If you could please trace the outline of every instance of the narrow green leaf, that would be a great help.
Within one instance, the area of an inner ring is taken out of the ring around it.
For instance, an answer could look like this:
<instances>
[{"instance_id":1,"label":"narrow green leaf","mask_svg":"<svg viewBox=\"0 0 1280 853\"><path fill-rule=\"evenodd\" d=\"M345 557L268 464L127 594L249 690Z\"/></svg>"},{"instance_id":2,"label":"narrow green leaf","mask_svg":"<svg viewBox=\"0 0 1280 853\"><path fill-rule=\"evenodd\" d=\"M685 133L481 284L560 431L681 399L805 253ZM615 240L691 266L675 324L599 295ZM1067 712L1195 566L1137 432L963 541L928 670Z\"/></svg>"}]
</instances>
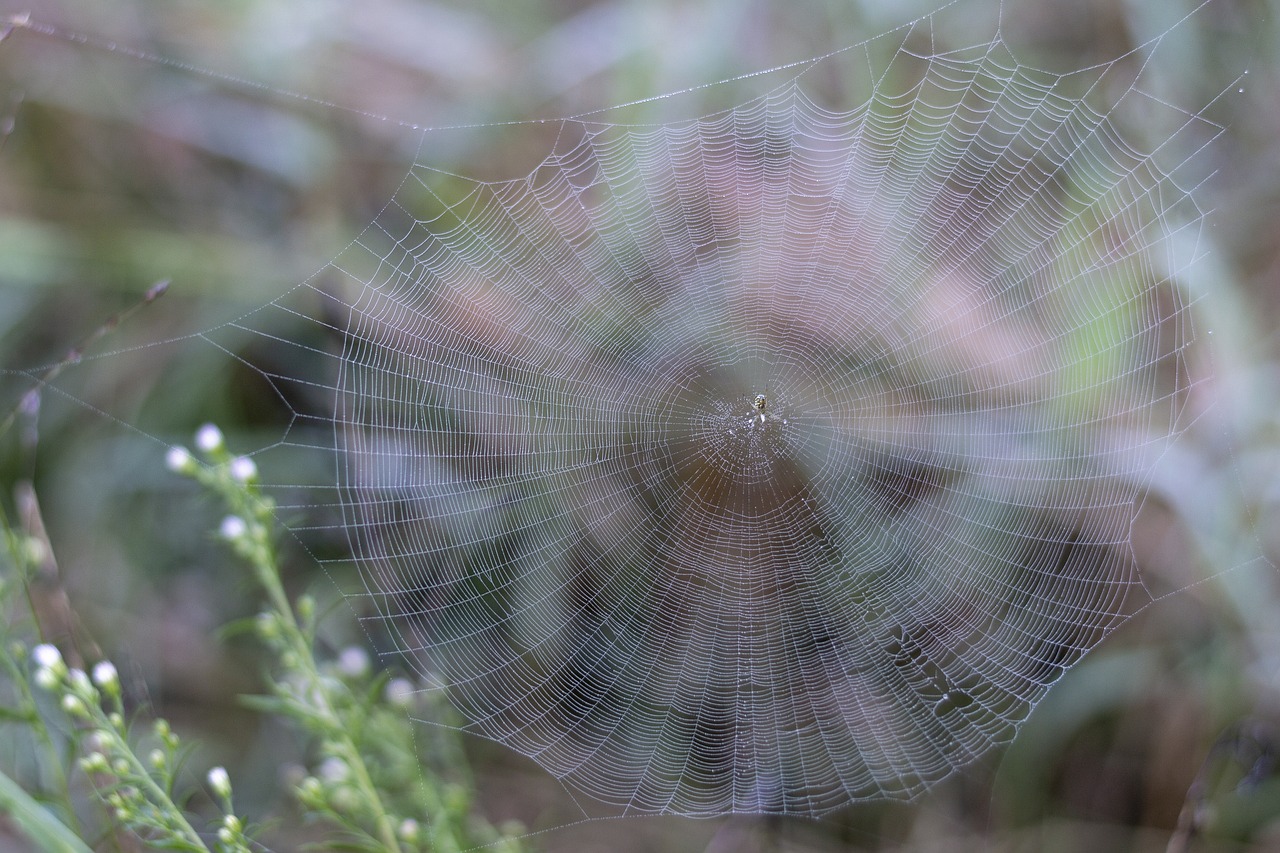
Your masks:
<instances>
[{"instance_id":1,"label":"narrow green leaf","mask_svg":"<svg viewBox=\"0 0 1280 853\"><path fill-rule=\"evenodd\" d=\"M0 812L10 817L38 849L54 853L93 853L74 833L7 775L0 771Z\"/></svg>"}]
</instances>

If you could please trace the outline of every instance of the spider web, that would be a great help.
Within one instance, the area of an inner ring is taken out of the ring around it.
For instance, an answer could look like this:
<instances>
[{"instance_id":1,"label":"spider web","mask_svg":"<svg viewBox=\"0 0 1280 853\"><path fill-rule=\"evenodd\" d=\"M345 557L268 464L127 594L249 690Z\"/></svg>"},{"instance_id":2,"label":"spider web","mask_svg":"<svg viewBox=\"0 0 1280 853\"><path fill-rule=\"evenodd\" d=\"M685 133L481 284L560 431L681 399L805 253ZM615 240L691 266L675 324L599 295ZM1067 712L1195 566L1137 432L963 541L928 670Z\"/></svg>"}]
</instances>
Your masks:
<instances>
[{"instance_id":1,"label":"spider web","mask_svg":"<svg viewBox=\"0 0 1280 853\"><path fill-rule=\"evenodd\" d=\"M1155 596L1130 547L1130 529L1157 461L1194 415L1191 302L1179 277L1197 257L1203 215L1180 172L1218 128L1145 92L1143 51L1070 75L1023 67L999 37L968 51L932 52L932 17L880 38L791 69L789 79L733 109L662 126L627 125L589 116L561 121L555 148L528 176L506 182L474 182L415 163L384 213L320 276L209 340L245 332L295 353L289 371L266 371L296 412L292 444L331 434L307 452L333 452L336 488L307 489L307 523L344 531L354 563L377 614L370 623L459 709L466 730L528 756L572 789L629 813L825 813L863 799L910 798L1008 740L1054 682L1112 629ZM269 332L279 312L313 318L314 337L280 340ZM1134 142L1137 122L1164 129L1156 148ZM817 80L842 80L836 99Z\"/></svg>"}]
</instances>

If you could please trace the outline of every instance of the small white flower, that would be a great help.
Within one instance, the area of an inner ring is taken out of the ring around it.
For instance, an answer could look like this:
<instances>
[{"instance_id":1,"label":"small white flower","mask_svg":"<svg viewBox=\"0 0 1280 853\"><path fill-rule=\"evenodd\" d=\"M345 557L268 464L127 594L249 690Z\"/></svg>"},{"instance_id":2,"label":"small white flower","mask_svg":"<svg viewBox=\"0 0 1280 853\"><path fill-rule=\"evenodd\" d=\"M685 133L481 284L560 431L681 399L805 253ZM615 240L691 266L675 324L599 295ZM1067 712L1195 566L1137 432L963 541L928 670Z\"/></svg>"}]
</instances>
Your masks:
<instances>
[{"instance_id":1,"label":"small white flower","mask_svg":"<svg viewBox=\"0 0 1280 853\"><path fill-rule=\"evenodd\" d=\"M220 429L212 423L207 423L200 427L195 436L195 441L197 448L206 453L212 453L223 448L224 438Z\"/></svg>"},{"instance_id":2,"label":"small white flower","mask_svg":"<svg viewBox=\"0 0 1280 853\"><path fill-rule=\"evenodd\" d=\"M92 681L101 688L110 692L119 688L119 678L118 671L110 661L102 660L95 664L92 671Z\"/></svg>"},{"instance_id":3,"label":"small white flower","mask_svg":"<svg viewBox=\"0 0 1280 853\"><path fill-rule=\"evenodd\" d=\"M166 756L163 750L156 748L150 751L148 755L148 760L152 767L157 770L163 769L166 763Z\"/></svg>"},{"instance_id":4,"label":"small white flower","mask_svg":"<svg viewBox=\"0 0 1280 853\"><path fill-rule=\"evenodd\" d=\"M232 460L230 464L230 472L232 477L237 481L243 483L247 483L256 479L258 473L257 466L251 458L243 456L239 456Z\"/></svg>"},{"instance_id":5,"label":"small white flower","mask_svg":"<svg viewBox=\"0 0 1280 853\"><path fill-rule=\"evenodd\" d=\"M358 646L348 646L341 651L338 657L337 666L340 673L347 678L360 678L369 672L371 663L369 654L362 648Z\"/></svg>"},{"instance_id":6,"label":"small white flower","mask_svg":"<svg viewBox=\"0 0 1280 853\"><path fill-rule=\"evenodd\" d=\"M59 686L61 679L56 671L48 667L39 667L35 672L33 677L36 684L41 688L47 691L51 691L55 689Z\"/></svg>"},{"instance_id":7,"label":"small white flower","mask_svg":"<svg viewBox=\"0 0 1280 853\"><path fill-rule=\"evenodd\" d=\"M87 709L83 701L78 697L72 694L63 694L61 701L61 706L64 712L70 715L80 717L87 716Z\"/></svg>"},{"instance_id":8,"label":"small white flower","mask_svg":"<svg viewBox=\"0 0 1280 853\"><path fill-rule=\"evenodd\" d=\"M45 643L36 646L32 651L32 656L37 665L51 669L57 669L62 666L63 662L62 656L57 648L51 644Z\"/></svg>"},{"instance_id":9,"label":"small white flower","mask_svg":"<svg viewBox=\"0 0 1280 853\"><path fill-rule=\"evenodd\" d=\"M274 613L268 612L262 612L255 618L256 626L259 636L269 640L278 637L280 633L280 620Z\"/></svg>"},{"instance_id":10,"label":"small white flower","mask_svg":"<svg viewBox=\"0 0 1280 853\"><path fill-rule=\"evenodd\" d=\"M89 694L93 692L93 686L88 675L84 671L77 668L72 668L68 674L68 680L72 688L78 692L85 694Z\"/></svg>"},{"instance_id":11,"label":"small white flower","mask_svg":"<svg viewBox=\"0 0 1280 853\"><path fill-rule=\"evenodd\" d=\"M238 516L231 515L224 518L220 526L220 534L224 539L233 540L242 538L247 532L247 525L245 521Z\"/></svg>"},{"instance_id":12,"label":"small white flower","mask_svg":"<svg viewBox=\"0 0 1280 853\"><path fill-rule=\"evenodd\" d=\"M222 827L217 832L217 836L220 842L224 845L230 845L234 843L236 839L236 835L234 831L226 827Z\"/></svg>"},{"instance_id":13,"label":"small white flower","mask_svg":"<svg viewBox=\"0 0 1280 853\"><path fill-rule=\"evenodd\" d=\"M346 762L339 758L335 757L328 757L322 761L318 769L318 775L326 781L331 782L342 782L348 778L350 770Z\"/></svg>"},{"instance_id":14,"label":"small white flower","mask_svg":"<svg viewBox=\"0 0 1280 853\"><path fill-rule=\"evenodd\" d=\"M388 703L396 707L406 708L412 703L415 692L414 684L405 678L393 678L387 684L385 690L385 697Z\"/></svg>"},{"instance_id":15,"label":"small white flower","mask_svg":"<svg viewBox=\"0 0 1280 853\"><path fill-rule=\"evenodd\" d=\"M333 809L339 812L351 812L358 807L359 799L354 788L348 785L344 785L332 789L329 795L328 800Z\"/></svg>"},{"instance_id":16,"label":"small white flower","mask_svg":"<svg viewBox=\"0 0 1280 853\"><path fill-rule=\"evenodd\" d=\"M102 754L107 752L114 741L113 733L102 729L96 729L86 737L84 743L86 752L93 754Z\"/></svg>"},{"instance_id":17,"label":"small white flower","mask_svg":"<svg viewBox=\"0 0 1280 853\"><path fill-rule=\"evenodd\" d=\"M235 833L239 833L244 828L238 816L231 814L224 815L223 823L225 828Z\"/></svg>"},{"instance_id":18,"label":"small white flower","mask_svg":"<svg viewBox=\"0 0 1280 853\"><path fill-rule=\"evenodd\" d=\"M228 772L223 766L215 766L208 771L207 780L209 786L216 796L223 800L228 799L231 795L231 784Z\"/></svg>"},{"instance_id":19,"label":"small white flower","mask_svg":"<svg viewBox=\"0 0 1280 853\"><path fill-rule=\"evenodd\" d=\"M398 835L401 840L407 843L412 844L416 843L419 838L420 827L418 821L411 818L406 818L400 824L398 828Z\"/></svg>"},{"instance_id":20,"label":"small white flower","mask_svg":"<svg viewBox=\"0 0 1280 853\"><path fill-rule=\"evenodd\" d=\"M304 802L320 802L323 798L323 786L319 779L314 776L306 776L297 786L297 793L299 798Z\"/></svg>"},{"instance_id":21,"label":"small white flower","mask_svg":"<svg viewBox=\"0 0 1280 853\"><path fill-rule=\"evenodd\" d=\"M179 446L172 446L166 454L166 467L170 470L179 473L184 473L191 470L194 464L194 460L190 453L185 447Z\"/></svg>"}]
</instances>

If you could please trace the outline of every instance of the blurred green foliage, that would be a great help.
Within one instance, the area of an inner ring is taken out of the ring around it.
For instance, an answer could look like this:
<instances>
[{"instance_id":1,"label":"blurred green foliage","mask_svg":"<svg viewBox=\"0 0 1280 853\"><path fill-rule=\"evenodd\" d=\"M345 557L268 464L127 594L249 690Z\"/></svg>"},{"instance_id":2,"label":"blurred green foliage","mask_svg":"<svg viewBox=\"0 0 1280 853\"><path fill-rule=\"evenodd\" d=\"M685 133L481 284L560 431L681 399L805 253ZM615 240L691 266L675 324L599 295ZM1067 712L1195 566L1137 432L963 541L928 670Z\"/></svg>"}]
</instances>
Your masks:
<instances>
[{"instance_id":1,"label":"blurred green foliage","mask_svg":"<svg viewBox=\"0 0 1280 853\"><path fill-rule=\"evenodd\" d=\"M222 424L238 447L270 447L289 428L289 411L252 369L192 335L238 318L314 274L376 216L415 158L455 173L491 180L525 174L553 145L554 125L506 123L579 114L849 46L932 9L926 0L777 2L586 0L331 3L312 0L241 0L229 3L43 0L35 19L103 40L90 44L18 30L0 46L0 413L11 411L44 373L160 280L172 281L169 293L100 338L42 394L38 430L11 430L0 438L0 500L13 518L12 484L33 480L75 619L46 627L89 635L119 663L130 701L153 705L237 779L237 803L252 819L275 809L280 768L296 761L301 746L237 703L259 675L245 649L210 642L221 625L251 612L252 595L222 573L222 557L207 539L213 511L162 469L163 450L206 420ZM1165 850L1186 807L1199 811L1204 833L1187 849L1264 849L1280 843L1280 798L1275 781L1209 767L1244 760L1213 745L1248 723L1262 754L1280 738L1280 580L1270 564L1242 564L1256 541L1274 556L1280 491L1280 338L1280 145L1280 11L1275 0L1215 0L1169 36L1153 73L1162 98L1205 111L1228 130L1201 158L1204 204L1214 210L1191 290L1208 293L1195 321L1213 334L1216 380L1201 387L1213 404L1175 452L1175 464L1135 527L1135 545L1175 594L1138 614L1062 680L1009 748L913 805L868 805L824 823L737 820L574 823L577 814L554 781L484 743L471 748L486 811L545 829L548 849L908 849ZM1196 5L1189 0L1005 2L1002 32L1021 60L1059 72L1107 60L1163 32ZM750 79L601 117L647 121L693 116L735 104L761 85ZM301 550L292 553L287 584L335 603L351 579L325 577ZM937 32L935 49L990 39L997 4L972 0L971 31ZM320 642L337 649L363 636L353 619L322 622ZM326 476L302 469L266 473L275 482ZM1139 145L1159 145L1161 128L1133 127ZM1242 93L1218 94L1246 69Z\"/></svg>"}]
</instances>

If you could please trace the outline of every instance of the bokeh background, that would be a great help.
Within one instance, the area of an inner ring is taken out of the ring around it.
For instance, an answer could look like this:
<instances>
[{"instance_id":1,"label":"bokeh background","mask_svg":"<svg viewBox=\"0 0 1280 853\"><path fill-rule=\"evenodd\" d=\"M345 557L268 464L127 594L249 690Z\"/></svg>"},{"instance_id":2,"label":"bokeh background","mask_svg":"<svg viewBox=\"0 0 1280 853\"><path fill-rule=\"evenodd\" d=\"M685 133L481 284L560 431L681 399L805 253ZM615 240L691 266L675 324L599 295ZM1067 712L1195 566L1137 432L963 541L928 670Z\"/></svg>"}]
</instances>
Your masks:
<instances>
[{"instance_id":1,"label":"bokeh background","mask_svg":"<svg viewBox=\"0 0 1280 853\"><path fill-rule=\"evenodd\" d=\"M120 666L136 702L173 719L206 760L228 765L248 815L286 812L279 779L303 756L300 742L239 705L261 676L249 641L219 639L221 626L255 611L253 596L211 534L218 512L162 466L164 447L212 419L241 451L273 446L289 427L289 413L256 372L193 334L240 317L316 273L377 215L415 160L484 180L524 175L553 144L555 125L522 121L573 115L735 76L857 43L935 9L932 2L546 0L465 2L249 0L228 3L44 0L30 12L65 35L15 30L0 44L0 417L15 409L36 378L77 347L84 351L41 396L41 412L0 436L0 498L10 519L21 511L13 486L32 481L57 558L65 605L49 594L48 627L100 648ZM530 764L482 742L469 745L482 808L497 818L520 817L545 849L760 850L1166 850L1190 801L1206 828L1190 849L1275 849L1280 832L1280 573L1251 555L1280 549L1280 336L1273 331L1280 320L1280 3L1215 0L1167 37L1149 73L1160 94L1227 128L1201 158L1203 206L1212 210L1197 279L1197 323L1213 332L1213 407L1180 442L1169 519L1139 528L1142 549L1179 566L1171 594L1124 625L1059 683L1010 746L914 803L859 806L824 822L750 819L599 821L575 825L563 791ZM1059 72L1106 61L1164 32L1197 5L1189 0L1037 0L1004 4L1001 32L1023 62ZM323 642L333 650L364 639L335 579L299 551L289 565L291 585L333 603ZM628 111L628 119L686 118L735 104L760 88L749 78ZM988 41L1000 4L971 0L936 33L939 49ZM164 298L139 308L144 292L161 279L173 282ZM284 826L263 840L287 850L299 840Z\"/></svg>"}]
</instances>

